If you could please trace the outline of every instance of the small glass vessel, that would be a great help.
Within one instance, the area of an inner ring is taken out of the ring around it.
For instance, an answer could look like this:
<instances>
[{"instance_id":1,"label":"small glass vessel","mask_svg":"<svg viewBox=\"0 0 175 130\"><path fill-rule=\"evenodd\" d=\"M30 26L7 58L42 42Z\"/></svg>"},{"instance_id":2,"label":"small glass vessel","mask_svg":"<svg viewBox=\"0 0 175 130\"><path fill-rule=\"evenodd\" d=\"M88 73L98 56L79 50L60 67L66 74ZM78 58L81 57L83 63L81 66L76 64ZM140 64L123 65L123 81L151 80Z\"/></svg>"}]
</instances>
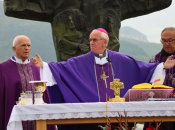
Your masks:
<instances>
[{"instance_id":1,"label":"small glass vessel","mask_svg":"<svg viewBox=\"0 0 175 130\"><path fill-rule=\"evenodd\" d=\"M34 98L35 104L42 104L43 102L42 96L42 92L40 91L35 91L34 94Z\"/></svg>"},{"instance_id":2,"label":"small glass vessel","mask_svg":"<svg viewBox=\"0 0 175 130\"><path fill-rule=\"evenodd\" d=\"M26 91L25 94L25 101L26 105L32 105L33 103L33 96L32 91Z\"/></svg>"}]
</instances>

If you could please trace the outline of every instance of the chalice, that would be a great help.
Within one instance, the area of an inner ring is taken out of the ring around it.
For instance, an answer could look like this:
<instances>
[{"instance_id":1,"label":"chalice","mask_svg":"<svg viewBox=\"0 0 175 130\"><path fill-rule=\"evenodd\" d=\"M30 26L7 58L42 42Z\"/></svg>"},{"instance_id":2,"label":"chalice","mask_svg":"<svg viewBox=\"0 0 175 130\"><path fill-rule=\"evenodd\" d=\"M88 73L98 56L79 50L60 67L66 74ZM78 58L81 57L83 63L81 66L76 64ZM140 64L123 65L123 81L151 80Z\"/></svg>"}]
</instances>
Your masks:
<instances>
[{"instance_id":1,"label":"chalice","mask_svg":"<svg viewBox=\"0 0 175 130\"><path fill-rule=\"evenodd\" d=\"M35 91L39 91L42 92L42 101L43 103L41 104L48 104L44 102L43 99L43 93L46 89L46 81L29 81L29 83L35 83L36 85L35 89L37 90Z\"/></svg>"}]
</instances>

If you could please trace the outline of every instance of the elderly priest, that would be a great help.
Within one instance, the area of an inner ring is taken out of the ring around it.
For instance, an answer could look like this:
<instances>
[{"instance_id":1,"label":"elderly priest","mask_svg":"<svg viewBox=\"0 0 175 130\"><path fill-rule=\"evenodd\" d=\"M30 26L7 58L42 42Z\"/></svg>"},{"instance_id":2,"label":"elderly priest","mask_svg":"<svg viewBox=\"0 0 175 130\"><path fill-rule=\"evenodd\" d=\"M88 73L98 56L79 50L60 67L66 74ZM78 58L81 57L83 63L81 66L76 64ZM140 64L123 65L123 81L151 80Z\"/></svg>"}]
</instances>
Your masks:
<instances>
[{"instance_id":1,"label":"elderly priest","mask_svg":"<svg viewBox=\"0 0 175 130\"><path fill-rule=\"evenodd\" d=\"M49 88L49 93L52 103L67 103L90 102L106 102L106 95L111 98L115 97L114 96L114 92L110 88L110 83L116 78L120 79L120 81L124 83L124 88L121 92L121 96L123 96L127 90L131 88L133 85L148 82L152 82L156 77L165 73L163 68L172 68L175 64L175 60L171 60L172 57L168 58L166 62L158 64L159 63L146 63L139 61L137 61L131 57L123 54L106 49L109 39L107 31L101 28L99 28L92 31L89 38L91 51L86 54L76 57L71 58L66 62L47 63L43 62L39 55L36 53L36 58L32 58L33 63L38 67L41 67L41 79L49 81L48 86L54 86Z\"/></svg>"},{"instance_id":2,"label":"elderly priest","mask_svg":"<svg viewBox=\"0 0 175 130\"><path fill-rule=\"evenodd\" d=\"M10 116L13 107L20 96L20 93L27 91L35 91L35 85L33 84L29 84L29 81L34 80L40 80L39 69L38 67L34 66L30 59L28 59L29 55L30 55L31 45L30 39L26 36L22 35L18 35L20 36L15 37L13 41L13 44L12 48L15 54L15 56L13 56L9 59L0 64L0 130L6 130L6 129ZM35 128L35 122L33 121L24 121L22 122L23 128L23 130L34 130ZM44 95L45 102L49 102L49 98L48 97L47 92L45 92ZM53 126L49 126L49 130L53 130L56 128Z\"/></svg>"}]
</instances>

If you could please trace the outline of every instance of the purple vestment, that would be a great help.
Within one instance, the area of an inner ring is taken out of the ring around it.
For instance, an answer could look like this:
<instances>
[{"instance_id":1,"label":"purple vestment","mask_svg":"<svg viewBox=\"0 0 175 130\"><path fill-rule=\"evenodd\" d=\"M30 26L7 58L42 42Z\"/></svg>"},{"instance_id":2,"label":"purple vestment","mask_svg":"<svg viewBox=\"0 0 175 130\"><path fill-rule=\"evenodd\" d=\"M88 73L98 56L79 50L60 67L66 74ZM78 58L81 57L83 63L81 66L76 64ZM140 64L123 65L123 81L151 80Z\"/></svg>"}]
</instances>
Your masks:
<instances>
[{"instance_id":1,"label":"purple vestment","mask_svg":"<svg viewBox=\"0 0 175 130\"><path fill-rule=\"evenodd\" d=\"M6 127L10 117L10 115L14 105L16 105L16 102L20 96L20 94L23 90L25 92L26 90L30 91L34 91L35 89L35 85L33 84L29 84L28 81L35 80L40 80L40 77L39 68L34 66L32 62L31 62L27 64L19 64L9 59L9 60L6 61L0 64L0 108L0 130L6 130ZM34 121L27 121L23 122L23 130L34 130L35 126ZM46 91L44 94L44 100L49 103L49 99ZM54 128L53 126L50 127Z\"/></svg>"},{"instance_id":2,"label":"purple vestment","mask_svg":"<svg viewBox=\"0 0 175 130\"><path fill-rule=\"evenodd\" d=\"M58 84L51 87L48 87L49 93L50 98L52 103L67 103L90 102L97 102L101 101L104 102L106 98L106 92L112 99L114 96L113 90L109 90L104 83L105 82L99 78L102 73L102 65L95 64L94 53L90 51L89 53L76 57L71 58L66 62L49 63L49 66L54 77L57 83ZM153 72L158 64L154 63L146 63L139 61L137 61L130 57L120 53L108 50L108 58L110 59L114 73L115 78L121 79L119 80L124 83L124 89L121 89L121 94L120 92L121 98L125 94L127 90L131 88L133 85L151 81L150 80ZM89 125L82 124L84 125L73 125L59 126L59 130L79 130L86 129L84 130L91 129L97 130L101 129L96 126L98 125ZM109 63L103 65L105 73L105 75L111 77L106 79L109 88L110 81L113 81L111 66L108 67Z\"/></svg>"},{"instance_id":3,"label":"purple vestment","mask_svg":"<svg viewBox=\"0 0 175 130\"><path fill-rule=\"evenodd\" d=\"M167 69L166 70L166 76L163 84L175 88L175 65L173 68ZM167 59L168 58L172 55L175 55L175 54L170 54L166 53L162 48L161 52L157 53L154 57L153 55L152 59L148 62L153 63L158 63L165 62ZM160 127L162 127L163 130L173 130L175 129L175 125L174 122L163 122ZM148 125L154 126L155 128L155 123L145 123L144 126L144 130L146 130L147 127L148 129ZM175 59L175 57L172 58Z\"/></svg>"},{"instance_id":4,"label":"purple vestment","mask_svg":"<svg viewBox=\"0 0 175 130\"><path fill-rule=\"evenodd\" d=\"M103 87L102 90L99 85L97 88L97 80L99 79L98 77L96 81L95 70L98 67L94 67L95 63L94 58L94 54L93 52L89 52L89 53L76 57L71 58L66 62L49 63L49 66L57 83L57 85L48 88L50 94L50 98L52 103L63 103L63 102L67 103L88 102L99 102L100 99L98 90L102 91L106 91ZM112 66L114 71L115 77L116 78L120 79L120 81L124 83L124 89L121 89L121 94L120 92L121 98L125 94L127 90L131 88L134 85L142 83L149 82L153 73L155 69L158 64L156 63L146 63L139 61L137 61L130 57L126 55L116 52L108 50L108 57L111 61ZM107 95L103 94L103 99L105 99ZM59 87L56 86L58 85Z\"/></svg>"},{"instance_id":5,"label":"purple vestment","mask_svg":"<svg viewBox=\"0 0 175 130\"><path fill-rule=\"evenodd\" d=\"M169 69L166 69L166 76L163 84L169 86L174 87L175 89L175 66ZM158 63L165 62L169 56L173 55L174 54L169 54L167 53L163 50L154 56L152 58L149 62L152 63ZM172 58L175 59L175 57Z\"/></svg>"},{"instance_id":6,"label":"purple vestment","mask_svg":"<svg viewBox=\"0 0 175 130\"><path fill-rule=\"evenodd\" d=\"M110 98L114 98L114 92L111 88L110 90L110 82L114 81L113 80L112 68L110 64L111 63L107 63L103 65L100 65L96 64L95 67L96 76L97 86L99 98L100 103L101 102L106 102L104 101L109 100L109 96ZM101 76L104 71L107 78L106 77L106 81L101 78ZM106 94L108 98L106 100Z\"/></svg>"}]
</instances>

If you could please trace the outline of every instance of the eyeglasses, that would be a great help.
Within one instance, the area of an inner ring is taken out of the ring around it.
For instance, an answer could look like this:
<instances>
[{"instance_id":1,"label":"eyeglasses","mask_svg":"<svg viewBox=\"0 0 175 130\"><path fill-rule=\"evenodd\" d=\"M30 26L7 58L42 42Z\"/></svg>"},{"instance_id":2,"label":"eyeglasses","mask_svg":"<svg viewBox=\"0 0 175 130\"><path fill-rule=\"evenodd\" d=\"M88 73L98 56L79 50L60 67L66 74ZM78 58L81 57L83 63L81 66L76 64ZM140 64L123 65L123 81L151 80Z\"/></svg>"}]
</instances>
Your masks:
<instances>
[{"instance_id":1,"label":"eyeglasses","mask_svg":"<svg viewBox=\"0 0 175 130\"><path fill-rule=\"evenodd\" d=\"M159 41L163 44L167 43L172 44L175 39L171 39L171 38L167 40L163 39L162 39Z\"/></svg>"},{"instance_id":2,"label":"eyeglasses","mask_svg":"<svg viewBox=\"0 0 175 130\"><path fill-rule=\"evenodd\" d=\"M91 41L96 42L100 40L105 40L102 38L103 39L99 39L93 38L95 39L89 39L90 43Z\"/></svg>"}]
</instances>

